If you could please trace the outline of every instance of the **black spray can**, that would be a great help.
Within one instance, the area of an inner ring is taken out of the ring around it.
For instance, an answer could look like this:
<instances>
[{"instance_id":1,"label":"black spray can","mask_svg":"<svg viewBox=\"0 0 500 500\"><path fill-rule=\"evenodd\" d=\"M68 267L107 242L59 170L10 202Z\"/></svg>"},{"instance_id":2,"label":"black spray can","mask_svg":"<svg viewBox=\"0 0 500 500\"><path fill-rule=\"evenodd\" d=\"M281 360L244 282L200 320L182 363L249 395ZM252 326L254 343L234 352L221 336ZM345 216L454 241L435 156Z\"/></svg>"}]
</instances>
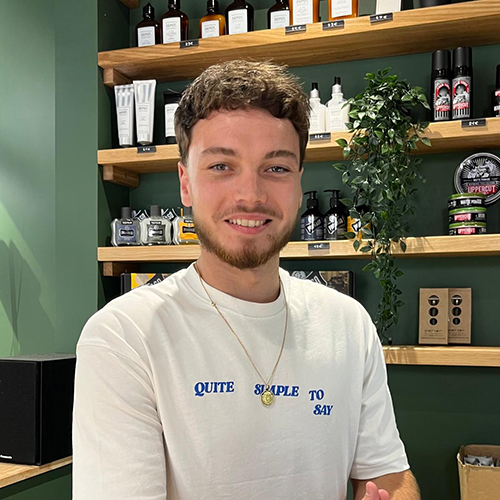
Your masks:
<instances>
[{"instance_id":1,"label":"black spray can","mask_svg":"<svg viewBox=\"0 0 500 500\"><path fill-rule=\"evenodd\" d=\"M301 215L301 240L306 241L317 241L323 239L323 216L319 210L319 201L317 198L317 191L311 191L303 193L310 196L307 202L307 210Z\"/></svg>"},{"instance_id":2,"label":"black spray can","mask_svg":"<svg viewBox=\"0 0 500 500\"><path fill-rule=\"evenodd\" d=\"M472 51L471 47L458 47L453 51L454 67L454 75L452 85L452 96L453 100L452 109L452 120L460 120L472 118Z\"/></svg>"},{"instance_id":3,"label":"black spray can","mask_svg":"<svg viewBox=\"0 0 500 500\"><path fill-rule=\"evenodd\" d=\"M493 94L493 116L496 117L500 117L500 65L498 65L496 69L496 86L495 90Z\"/></svg>"},{"instance_id":4,"label":"black spray can","mask_svg":"<svg viewBox=\"0 0 500 500\"><path fill-rule=\"evenodd\" d=\"M432 74L431 91L433 96L431 101L432 105L432 121L437 122L451 120L451 86L450 82L451 66L451 53L447 50L436 50L432 56Z\"/></svg>"}]
</instances>

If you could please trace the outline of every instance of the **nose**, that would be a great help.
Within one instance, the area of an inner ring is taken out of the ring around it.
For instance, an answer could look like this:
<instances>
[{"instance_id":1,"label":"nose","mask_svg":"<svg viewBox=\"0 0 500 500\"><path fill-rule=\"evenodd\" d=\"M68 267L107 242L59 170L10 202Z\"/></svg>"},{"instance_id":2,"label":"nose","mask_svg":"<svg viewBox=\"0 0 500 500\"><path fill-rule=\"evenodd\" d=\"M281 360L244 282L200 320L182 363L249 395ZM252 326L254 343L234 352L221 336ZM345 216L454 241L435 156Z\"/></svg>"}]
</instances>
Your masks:
<instances>
[{"instance_id":1,"label":"nose","mask_svg":"<svg viewBox=\"0 0 500 500\"><path fill-rule=\"evenodd\" d=\"M252 169L242 169L239 175L235 177L234 194L235 202L249 205L250 206L261 204L265 204L267 201L267 193L265 181L262 177L259 172Z\"/></svg>"}]
</instances>

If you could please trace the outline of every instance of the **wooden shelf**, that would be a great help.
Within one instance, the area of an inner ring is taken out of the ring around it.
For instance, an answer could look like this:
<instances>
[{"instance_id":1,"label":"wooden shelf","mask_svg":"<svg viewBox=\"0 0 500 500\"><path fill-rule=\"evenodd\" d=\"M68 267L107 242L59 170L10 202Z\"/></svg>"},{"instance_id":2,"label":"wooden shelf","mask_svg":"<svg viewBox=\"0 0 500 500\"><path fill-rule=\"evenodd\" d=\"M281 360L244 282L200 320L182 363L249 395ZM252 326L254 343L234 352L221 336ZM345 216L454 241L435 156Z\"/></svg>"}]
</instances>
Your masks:
<instances>
[{"instance_id":1,"label":"wooden shelf","mask_svg":"<svg viewBox=\"0 0 500 500\"><path fill-rule=\"evenodd\" d=\"M104 167L103 173L104 180L131 187L138 187L140 180L140 174L177 171L177 164L180 159L177 145L160 145L155 153L137 153L137 148L125 148L98 151L98 163ZM461 123L454 121L430 124L425 134L432 142L432 147L428 147L420 143L418 154L425 154L449 152L463 150L500 148L500 118L487 118L485 127L462 128ZM337 145L336 140L342 138L349 140L350 133L346 132L332 133L331 141L309 143L306 152L305 162L313 162L334 161L343 159L341 147Z\"/></svg>"},{"instance_id":2,"label":"wooden shelf","mask_svg":"<svg viewBox=\"0 0 500 500\"><path fill-rule=\"evenodd\" d=\"M416 237L406 239L407 250L404 254L399 248L394 248L395 256L409 258L432 257L459 257L482 256L500 256L500 234L487 234L485 235ZM165 246L109 247L98 247L98 261L106 263L104 274L110 276L114 276L123 271L123 266L113 266L112 263L167 262L192 262L200 256L200 249L198 245L170 245ZM282 251L280 256L284 259L367 259L370 255L354 251L351 241L330 241L328 250L308 250L308 242L290 242Z\"/></svg>"},{"instance_id":3,"label":"wooden shelf","mask_svg":"<svg viewBox=\"0 0 500 500\"><path fill-rule=\"evenodd\" d=\"M123 3L128 7L134 9L139 7L140 0L119 0Z\"/></svg>"},{"instance_id":4,"label":"wooden shelf","mask_svg":"<svg viewBox=\"0 0 500 500\"><path fill-rule=\"evenodd\" d=\"M393 365L418 365L451 366L500 367L500 347L451 346L383 346L386 363Z\"/></svg>"},{"instance_id":5,"label":"wooden shelf","mask_svg":"<svg viewBox=\"0 0 500 500\"><path fill-rule=\"evenodd\" d=\"M19 465L0 462L0 488L4 487L44 473L63 467L72 463L72 457L68 457L42 466L35 466Z\"/></svg>"},{"instance_id":6,"label":"wooden shelf","mask_svg":"<svg viewBox=\"0 0 500 500\"><path fill-rule=\"evenodd\" d=\"M199 46L181 50L178 43L100 52L98 58L98 64L104 71L104 83L111 87L118 84L130 83L134 79L155 78L160 81L175 81L195 78L211 64L239 58L255 60L270 60L294 67L435 51L437 49L450 49L459 46L474 46L500 43L500 0L478 0L469 2L394 13L394 21L370 24L369 16L346 20L344 29L323 31L322 23L308 24L306 33L295 33L287 36L284 29L262 30L249 33L200 40Z\"/></svg>"}]
</instances>

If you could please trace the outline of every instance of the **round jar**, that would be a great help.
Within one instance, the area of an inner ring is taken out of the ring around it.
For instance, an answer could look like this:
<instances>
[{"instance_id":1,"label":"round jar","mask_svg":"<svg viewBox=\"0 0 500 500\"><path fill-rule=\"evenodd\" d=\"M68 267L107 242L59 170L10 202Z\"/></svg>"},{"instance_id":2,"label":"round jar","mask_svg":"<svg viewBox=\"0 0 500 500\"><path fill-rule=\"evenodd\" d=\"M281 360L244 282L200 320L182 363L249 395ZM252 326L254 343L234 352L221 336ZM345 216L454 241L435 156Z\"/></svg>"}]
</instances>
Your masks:
<instances>
[{"instance_id":1,"label":"round jar","mask_svg":"<svg viewBox=\"0 0 500 500\"><path fill-rule=\"evenodd\" d=\"M449 196L448 209L451 210L459 208L478 207L484 207L485 203L485 195L481 193L460 193Z\"/></svg>"},{"instance_id":2,"label":"round jar","mask_svg":"<svg viewBox=\"0 0 500 500\"><path fill-rule=\"evenodd\" d=\"M473 222L486 223L487 208L478 207L472 207L470 208L461 208L450 210L449 215L449 224L453 224L465 222Z\"/></svg>"},{"instance_id":3,"label":"round jar","mask_svg":"<svg viewBox=\"0 0 500 500\"><path fill-rule=\"evenodd\" d=\"M485 234L487 231L487 227L486 223L469 222L469 223L466 222L462 223L450 224L449 229L449 235L453 236L454 235L464 235Z\"/></svg>"}]
</instances>

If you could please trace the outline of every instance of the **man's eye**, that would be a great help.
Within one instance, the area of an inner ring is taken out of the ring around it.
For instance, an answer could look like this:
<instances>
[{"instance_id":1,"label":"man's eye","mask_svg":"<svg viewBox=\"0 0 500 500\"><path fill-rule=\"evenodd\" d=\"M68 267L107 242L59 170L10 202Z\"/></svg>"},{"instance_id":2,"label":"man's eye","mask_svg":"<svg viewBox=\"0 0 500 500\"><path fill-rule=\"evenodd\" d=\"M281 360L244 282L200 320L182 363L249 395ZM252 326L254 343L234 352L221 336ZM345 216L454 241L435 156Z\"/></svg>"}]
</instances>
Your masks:
<instances>
[{"instance_id":1,"label":"man's eye","mask_svg":"<svg viewBox=\"0 0 500 500\"><path fill-rule=\"evenodd\" d=\"M287 168L279 166L274 166L269 169L269 170L276 173L287 172L288 170Z\"/></svg>"},{"instance_id":2,"label":"man's eye","mask_svg":"<svg viewBox=\"0 0 500 500\"><path fill-rule=\"evenodd\" d=\"M224 171L228 169L228 166L224 164L217 164L210 167L209 168L210 170L219 171Z\"/></svg>"}]
</instances>

